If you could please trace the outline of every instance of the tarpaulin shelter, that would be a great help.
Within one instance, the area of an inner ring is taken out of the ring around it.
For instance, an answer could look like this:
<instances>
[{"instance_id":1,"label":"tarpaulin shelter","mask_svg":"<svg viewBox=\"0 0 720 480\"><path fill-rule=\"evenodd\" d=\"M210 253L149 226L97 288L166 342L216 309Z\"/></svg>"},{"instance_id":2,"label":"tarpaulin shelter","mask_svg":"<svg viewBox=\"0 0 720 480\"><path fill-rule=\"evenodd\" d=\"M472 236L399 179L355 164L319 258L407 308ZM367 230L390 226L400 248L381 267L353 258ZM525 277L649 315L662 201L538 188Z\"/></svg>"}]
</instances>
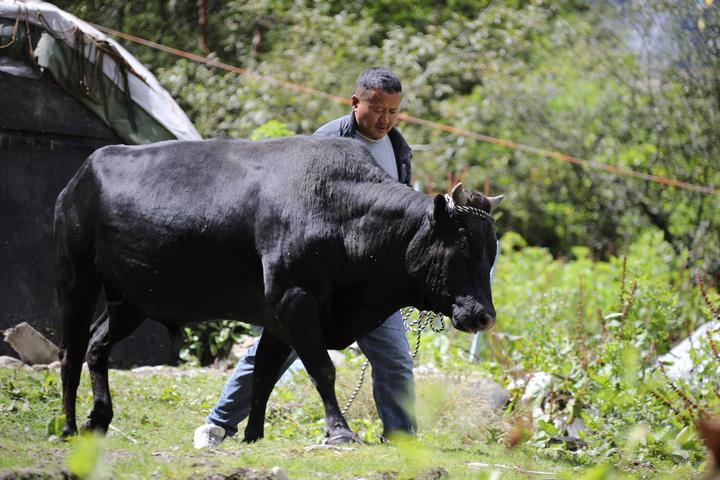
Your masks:
<instances>
[{"instance_id":1,"label":"tarpaulin shelter","mask_svg":"<svg viewBox=\"0 0 720 480\"><path fill-rule=\"evenodd\" d=\"M53 208L58 194L89 154L103 145L121 143L134 144L173 139L201 139L186 115L148 69L116 42L90 25L49 3L34 1L0 0L0 330L25 320L58 344L61 328L56 299L53 235ZM169 339L164 327L149 321L113 350L114 364L160 363L170 359ZM0 339L0 355L13 355L12 349Z\"/></svg>"}]
</instances>

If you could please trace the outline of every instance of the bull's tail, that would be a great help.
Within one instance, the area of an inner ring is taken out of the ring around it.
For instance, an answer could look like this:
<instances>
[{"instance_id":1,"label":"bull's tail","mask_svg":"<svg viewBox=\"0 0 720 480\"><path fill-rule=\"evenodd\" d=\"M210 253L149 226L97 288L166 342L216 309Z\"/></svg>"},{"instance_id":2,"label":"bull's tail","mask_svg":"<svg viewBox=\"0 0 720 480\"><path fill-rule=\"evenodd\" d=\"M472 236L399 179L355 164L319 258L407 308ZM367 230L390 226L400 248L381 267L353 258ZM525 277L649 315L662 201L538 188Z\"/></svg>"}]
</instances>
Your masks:
<instances>
[{"instance_id":1,"label":"bull's tail","mask_svg":"<svg viewBox=\"0 0 720 480\"><path fill-rule=\"evenodd\" d=\"M101 286L101 281L94 265L95 250L94 245L94 229L89 212L83 210L88 202L75 201L79 194L83 194L81 175L87 171L87 162L58 198L55 211L56 271L57 278L56 285L63 328L63 337L60 351L61 373L63 388L63 405L66 418L65 435L75 434L77 430L75 410L77 392L82 366L90 336L90 328Z\"/></svg>"}]
</instances>

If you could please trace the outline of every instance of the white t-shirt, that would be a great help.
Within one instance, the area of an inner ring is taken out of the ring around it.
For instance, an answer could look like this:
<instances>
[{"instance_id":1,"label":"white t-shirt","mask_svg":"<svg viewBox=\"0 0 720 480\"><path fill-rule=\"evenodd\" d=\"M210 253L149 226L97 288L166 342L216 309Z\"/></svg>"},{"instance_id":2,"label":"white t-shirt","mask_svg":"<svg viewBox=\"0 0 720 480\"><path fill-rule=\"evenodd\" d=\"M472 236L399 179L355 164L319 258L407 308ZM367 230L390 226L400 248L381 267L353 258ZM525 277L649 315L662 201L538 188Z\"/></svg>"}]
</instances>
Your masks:
<instances>
[{"instance_id":1,"label":"white t-shirt","mask_svg":"<svg viewBox=\"0 0 720 480\"><path fill-rule=\"evenodd\" d=\"M377 163L389 174L396 180L399 178L395 156L391 141L387 135L378 140L371 139L363 135L358 131L356 131L357 137L360 140L367 146Z\"/></svg>"}]
</instances>

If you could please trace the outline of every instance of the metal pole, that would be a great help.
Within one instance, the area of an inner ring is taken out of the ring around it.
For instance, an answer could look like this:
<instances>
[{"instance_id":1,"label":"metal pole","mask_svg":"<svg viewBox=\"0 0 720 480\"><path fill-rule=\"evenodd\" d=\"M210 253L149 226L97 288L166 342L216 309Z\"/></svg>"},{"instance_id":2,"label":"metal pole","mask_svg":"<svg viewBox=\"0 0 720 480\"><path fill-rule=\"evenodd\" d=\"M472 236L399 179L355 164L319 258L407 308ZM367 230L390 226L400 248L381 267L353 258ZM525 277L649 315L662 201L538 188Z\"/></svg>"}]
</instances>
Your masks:
<instances>
[{"instance_id":1,"label":"metal pole","mask_svg":"<svg viewBox=\"0 0 720 480\"><path fill-rule=\"evenodd\" d=\"M473 337L471 343L469 351L471 356L470 361L475 362L479 361L479 353L481 348L486 348L488 343L486 338L482 332L477 332ZM496 268L498 260L500 256L500 244L498 239L497 244L497 251L496 255L495 260L491 268L490 275L490 282L492 286L494 280L496 272Z\"/></svg>"}]
</instances>

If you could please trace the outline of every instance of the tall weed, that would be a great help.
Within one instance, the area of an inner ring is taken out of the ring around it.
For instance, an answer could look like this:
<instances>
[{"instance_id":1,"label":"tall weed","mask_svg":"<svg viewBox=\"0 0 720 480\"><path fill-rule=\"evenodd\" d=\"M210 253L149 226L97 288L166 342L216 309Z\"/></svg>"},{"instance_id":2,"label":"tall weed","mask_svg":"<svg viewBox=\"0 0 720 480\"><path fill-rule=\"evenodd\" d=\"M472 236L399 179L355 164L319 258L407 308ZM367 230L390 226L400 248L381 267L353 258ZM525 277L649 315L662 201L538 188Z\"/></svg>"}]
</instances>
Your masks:
<instances>
[{"instance_id":1,"label":"tall weed","mask_svg":"<svg viewBox=\"0 0 720 480\"><path fill-rule=\"evenodd\" d=\"M701 465L707 456L693 426L698 415L718 412L720 381L719 333L710 332L692 347L693 369L690 378L672 379L657 359L702 324L717 316L718 294L697 282L695 272L686 267L687 255L677 256L658 234L645 233L628 249L627 256L598 260L591 258L589 248L574 247L573 258L556 259L545 249L527 246L519 234L505 233L493 293L498 316L497 329L484 336L484 347L477 354L478 367L511 391L510 415L532 409L535 422L530 444L545 455L583 464L611 461L623 467L651 466L661 463ZM470 359L467 337L451 332L451 349L434 334L426 335L419 363L441 370L467 370ZM527 385L539 378L551 379L533 390ZM570 424L581 427L578 434L567 429Z\"/></svg>"}]
</instances>

